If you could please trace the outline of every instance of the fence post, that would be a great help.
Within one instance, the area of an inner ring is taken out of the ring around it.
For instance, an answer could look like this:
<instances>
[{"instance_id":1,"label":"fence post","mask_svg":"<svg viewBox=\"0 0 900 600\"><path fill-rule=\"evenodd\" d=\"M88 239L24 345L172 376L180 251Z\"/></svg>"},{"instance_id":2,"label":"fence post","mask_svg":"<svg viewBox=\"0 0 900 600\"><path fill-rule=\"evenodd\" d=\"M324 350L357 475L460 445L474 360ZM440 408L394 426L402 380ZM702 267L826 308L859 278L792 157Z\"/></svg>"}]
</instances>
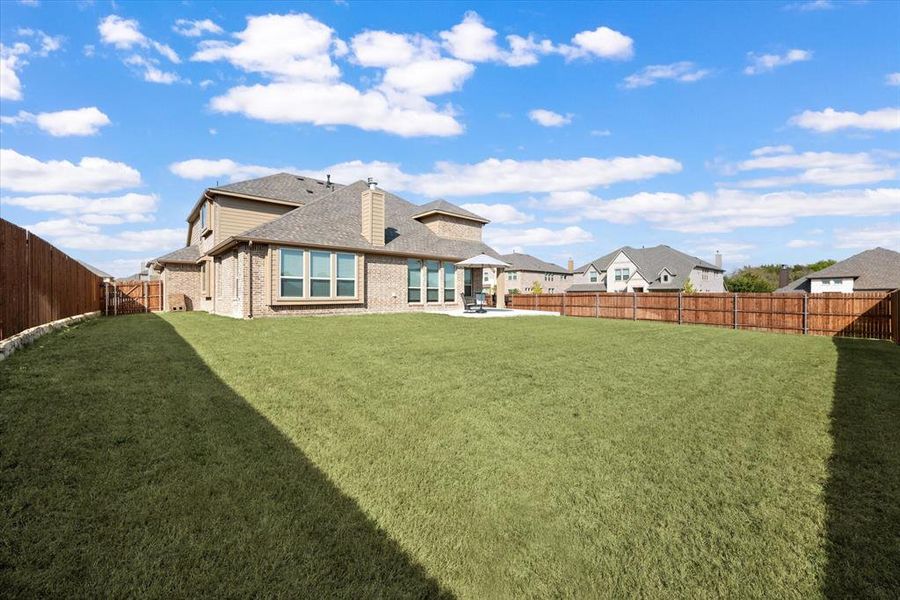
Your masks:
<instances>
[{"instance_id":1,"label":"fence post","mask_svg":"<svg viewBox=\"0 0 900 600\"><path fill-rule=\"evenodd\" d=\"M561 316L566 316L566 295L564 292L562 295L562 299Z\"/></svg>"},{"instance_id":2,"label":"fence post","mask_svg":"<svg viewBox=\"0 0 900 600\"><path fill-rule=\"evenodd\" d=\"M109 296L109 286L108 282L104 282L104 301L103 312L104 316L108 316Z\"/></svg>"},{"instance_id":3,"label":"fence post","mask_svg":"<svg viewBox=\"0 0 900 600\"><path fill-rule=\"evenodd\" d=\"M145 308L145 312L149 312L148 303L148 285L146 281L142 281L142 289L143 301Z\"/></svg>"},{"instance_id":4,"label":"fence post","mask_svg":"<svg viewBox=\"0 0 900 600\"><path fill-rule=\"evenodd\" d=\"M680 290L678 293L678 312L677 310L678 318L678 324L682 324L683 322L682 316L683 294Z\"/></svg>"},{"instance_id":5,"label":"fence post","mask_svg":"<svg viewBox=\"0 0 900 600\"><path fill-rule=\"evenodd\" d=\"M538 310L538 295L536 294L532 294L533 296L533 308L534 310Z\"/></svg>"},{"instance_id":6,"label":"fence post","mask_svg":"<svg viewBox=\"0 0 900 600\"><path fill-rule=\"evenodd\" d=\"M733 293L733 329L738 329L738 310L737 305L738 297L738 293Z\"/></svg>"},{"instance_id":7,"label":"fence post","mask_svg":"<svg viewBox=\"0 0 900 600\"><path fill-rule=\"evenodd\" d=\"M600 293L596 291L595 296L595 318L599 318L600 316Z\"/></svg>"},{"instance_id":8,"label":"fence post","mask_svg":"<svg viewBox=\"0 0 900 600\"><path fill-rule=\"evenodd\" d=\"M891 298L891 311L892 333L892 338L895 343L900 344L900 289L893 291Z\"/></svg>"},{"instance_id":9,"label":"fence post","mask_svg":"<svg viewBox=\"0 0 900 600\"><path fill-rule=\"evenodd\" d=\"M636 312L637 308L636 304L637 304L636 300L637 296L636 297L636 292L632 292L633 302L633 320L636 320Z\"/></svg>"},{"instance_id":10,"label":"fence post","mask_svg":"<svg viewBox=\"0 0 900 600\"><path fill-rule=\"evenodd\" d=\"M808 294L804 293L802 300L802 317L803 335L808 335Z\"/></svg>"},{"instance_id":11,"label":"fence post","mask_svg":"<svg viewBox=\"0 0 900 600\"><path fill-rule=\"evenodd\" d=\"M118 283L114 282L113 287L113 296L114 312L114 316L117 316L118 298L117 284Z\"/></svg>"}]
</instances>

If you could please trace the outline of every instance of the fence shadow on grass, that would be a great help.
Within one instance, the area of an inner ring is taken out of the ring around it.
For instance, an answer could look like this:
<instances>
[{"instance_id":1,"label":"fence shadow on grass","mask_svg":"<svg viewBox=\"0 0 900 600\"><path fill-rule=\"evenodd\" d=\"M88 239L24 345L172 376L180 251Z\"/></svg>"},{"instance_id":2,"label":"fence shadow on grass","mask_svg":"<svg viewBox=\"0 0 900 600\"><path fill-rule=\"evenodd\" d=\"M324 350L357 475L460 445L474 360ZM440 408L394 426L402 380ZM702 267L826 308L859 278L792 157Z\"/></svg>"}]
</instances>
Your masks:
<instances>
[{"instance_id":1,"label":"fence shadow on grass","mask_svg":"<svg viewBox=\"0 0 900 600\"><path fill-rule=\"evenodd\" d=\"M900 587L900 440L900 346L887 342L841 338L833 338L838 357L831 421L831 430L834 446L829 465L829 478L825 490L827 509L826 519L828 554L825 593L828 598L896 598Z\"/></svg>"},{"instance_id":2,"label":"fence shadow on grass","mask_svg":"<svg viewBox=\"0 0 900 600\"><path fill-rule=\"evenodd\" d=\"M0 407L0 435L4 439L0 459L0 540L0 586L14 595L72 597L177 597L422 598L451 596L347 497L285 436L220 379L167 322L151 314L99 320L81 327L76 335L51 338L0 366L0 381L6 388Z\"/></svg>"}]
</instances>

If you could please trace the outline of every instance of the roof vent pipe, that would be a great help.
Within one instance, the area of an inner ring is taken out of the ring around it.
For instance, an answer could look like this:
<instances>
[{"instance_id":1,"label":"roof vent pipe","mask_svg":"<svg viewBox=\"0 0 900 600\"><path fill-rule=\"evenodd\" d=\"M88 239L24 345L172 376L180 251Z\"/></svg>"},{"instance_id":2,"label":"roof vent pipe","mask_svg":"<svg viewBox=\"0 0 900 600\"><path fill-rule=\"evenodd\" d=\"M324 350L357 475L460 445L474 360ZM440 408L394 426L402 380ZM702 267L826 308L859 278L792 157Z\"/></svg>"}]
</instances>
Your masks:
<instances>
[{"instance_id":1,"label":"roof vent pipe","mask_svg":"<svg viewBox=\"0 0 900 600\"><path fill-rule=\"evenodd\" d=\"M332 187L331 177L330 173L328 174L326 174L326 187Z\"/></svg>"}]
</instances>

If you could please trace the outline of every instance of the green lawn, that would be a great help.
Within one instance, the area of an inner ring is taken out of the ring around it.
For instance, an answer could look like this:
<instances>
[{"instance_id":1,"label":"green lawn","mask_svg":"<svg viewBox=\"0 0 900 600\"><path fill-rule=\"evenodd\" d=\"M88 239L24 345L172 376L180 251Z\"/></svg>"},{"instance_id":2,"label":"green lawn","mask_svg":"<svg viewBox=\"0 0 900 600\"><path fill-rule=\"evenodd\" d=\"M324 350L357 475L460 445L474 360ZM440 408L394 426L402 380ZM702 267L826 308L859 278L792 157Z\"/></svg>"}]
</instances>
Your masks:
<instances>
[{"instance_id":1,"label":"green lawn","mask_svg":"<svg viewBox=\"0 0 900 600\"><path fill-rule=\"evenodd\" d=\"M178 597L213 596L522 598L527 597L898 597L900 577L900 348L887 342L817 338L676 325L572 318L454 319L435 314L238 321L194 313L103 318L44 338L0 364L0 582L4 596Z\"/></svg>"}]
</instances>

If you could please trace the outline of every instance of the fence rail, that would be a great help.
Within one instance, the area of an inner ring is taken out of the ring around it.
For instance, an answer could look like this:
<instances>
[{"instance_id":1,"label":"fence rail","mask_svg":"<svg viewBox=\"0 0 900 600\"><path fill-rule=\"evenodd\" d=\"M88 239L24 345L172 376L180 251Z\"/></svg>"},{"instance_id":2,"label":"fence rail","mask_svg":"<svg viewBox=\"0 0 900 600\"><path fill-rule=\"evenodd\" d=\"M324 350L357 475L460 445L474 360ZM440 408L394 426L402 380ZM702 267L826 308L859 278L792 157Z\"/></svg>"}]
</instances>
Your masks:
<instances>
[{"instance_id":1,"label":"fence rail","mask_svg":"<svg viewBox=\"0 0 900 600\"><path fill-rule=\"evenodd\" d=\"M506 306L517 309L557 312L564 316L662 321L683 324L699 324L733 328L816 335L891 339L900 344L900 290L892 292L860 292L849 294L817 294L719 293L690 294L672 293L582 293L507 296Z\"/></svg>"},{"instance_id":2,"label":"fence rail","mask_svg":"<svg viewBox=\"0 0 900 600\"><path fill-rule=\"evenodd\" d=\"M101 278L74 259L40 238L5 220L0 218L0 339L4 339L27 329L63 318L99 310Z\"/></svg>"}]
</instances>

